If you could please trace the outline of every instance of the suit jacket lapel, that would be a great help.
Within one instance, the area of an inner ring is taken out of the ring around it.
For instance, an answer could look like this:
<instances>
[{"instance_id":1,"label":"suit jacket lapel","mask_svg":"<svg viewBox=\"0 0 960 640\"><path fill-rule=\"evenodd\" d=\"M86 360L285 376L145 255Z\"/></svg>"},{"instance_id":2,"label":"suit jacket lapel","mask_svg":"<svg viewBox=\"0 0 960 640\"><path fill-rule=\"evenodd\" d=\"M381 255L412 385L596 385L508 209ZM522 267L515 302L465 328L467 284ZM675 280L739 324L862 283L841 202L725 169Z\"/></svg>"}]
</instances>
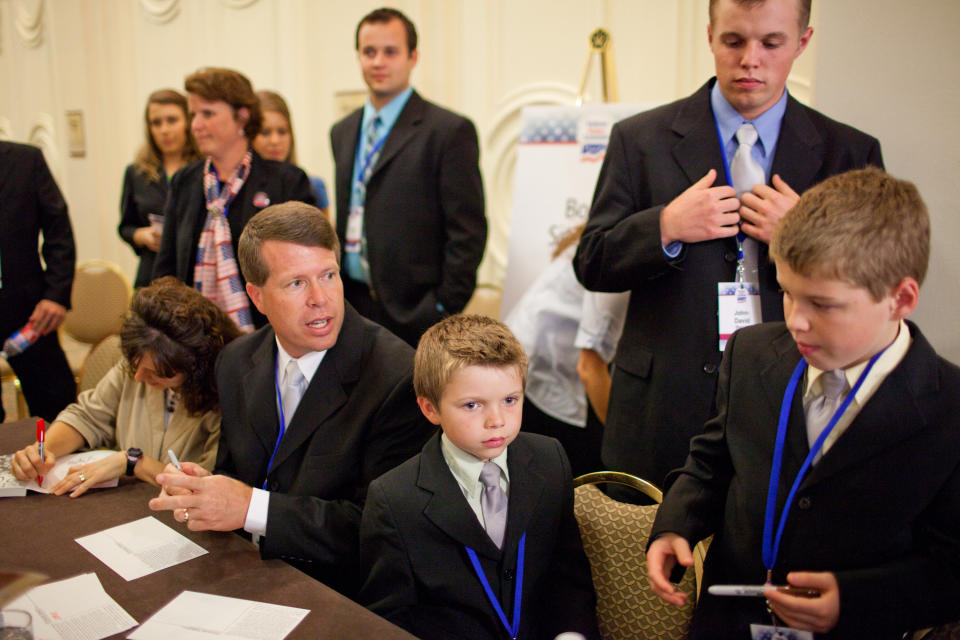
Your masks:
<instances>
[{"instance_id":1,"label":"suit jacket lapel","mask_svg":"<svg viewBox=\"0 0 960 640\"><path fill-rule=\"evenodd\" d=\"M279 429L278 417L276 407L275 376L276 351L274 339L275 335L272 329L264 332L262 344L256 349L251 357L250 368L243 378L244 398L250 427L255 432L266 453L265 464L273 450Z\"/></svg>"},{"instance_id":2,"label":"suit jacket lapel","mask_svg":"<svg viewBox=\"0 0 960 640\"><path fill-rule=\"evenodd\" d=\"M279 466L319 429L334 429L336 425L326 424L330 416L348 401L348 396L343 385L356 382L360 375L358 354L362 351L363 327L361 317L345 302L344 320L336 344L328 350L312 379L287 427L273 464L268 473ZM349 429L354 426L347 421L342 421L339 428Z\"/></svg>"},{"instance_id":3,"label":"suit jacket lapel","mask_svg":"<svg viewBox=\"0 0 960 640\"><path fill-rule=\"evenodd\" d=\"M517 438L510 446L508 457L508 465L511 477L508 507L508 517L504 542L504 549L510 548L519 542L520 538L526 530L529 521L537 509L545 485L545 481L532 451L523 439Z\"/></svg>"},{"instance_id":4,"label":"suit jacket lapel","mask_svg":"<svg viewBox=\"0 0 960 640\"><path fill-rule=\"evenodd\" d=\"M768 179L769 184L773 174L779 174L796 192L801 193L811 186L823 163L823 141L819 132L810 120L801 104L789 96L782 123L770 175Z\"/></svg>"},{"instance_id":5,"label":"suit jacket lapel","mask_svg":"<svg viewBox=\"0 0 960 640\"><path fill-rule=\"evenodd\" d=\"M422 451L419 475L417 482L418 487L432 494L423 510L424 516L440 529L459 543L475 550L478 554L494 560L500 557L500 550L494 545L467 502L460 487L443 458L439 432L429 440Z\"/></svg>"},{"instance_id":6,"label":"suit jacket lapel","mask_svg":"<svg viewBox=\"0 0 960 640\"><path fill-rule=\"evenodd\" d=\"M926 426L926 421L922 409L922 396L936 392L939 385L935 351L912 323L910 329L914 341L901 363L889 374L847 429L836 441L830 449L811 470L804 484L813 484L828 478L889 448Z\"/></svg>"},{"instance_id":7,"label":"suit jacket lapel","mask_svg":"<svg viewBox=\"0 0 960 640\"><path fill-rule=\"evenodd\" d=\"M336 145L336 177L337 227L338 233L342 238L345 233L352 187L351 183L362 119L363 109L357 109L346 118L339 129L340 133L339 139L332 142Z\"/></svg>"},{"instance_id":8,"label":"suit jacket lapel","mask_svg":"<svg viewBox=\"0 0 960 640\"><path fill-rule=\"evenodd\" d=\"M402 149L407 145L409 140L416 132L423 119L423 114L425 106L423 99L414 91L411 95L396 121L391 129L371 176L371 181L394 157Z\"/></svg>"},{"instance_id":9,"label":"suit jacket lapel","mask_svg":"<svg viewBox=\"0 0 960 640\"><path fill-rule=\"evenodd\" d=\"M785 390L792 374L800 358L791 335L786 330L774 340L772 346L775 351L775 359L760 372L760 382L768 408L771 422L769 428L775 432L777 427ZM807 442L802 402L803 392L803 383L802 379L793 397L785 444L783 470L799 469L810 450ZM794 481L790 478L786 486Z\"/></svg>"},{"instance_id":10,"label":"suit jacket lapel","mask_svg":"<svg viewBox=\"0 0 960 640\"><path fill-rule=\"evenodd\" d=\"M716 185L726 184L723 159L709 100L712 79L681 105L672 125L672 130L681 138L673 148L673 156L691 183L698 181L711 169L717 169Z\"/></svg>"}]
</instances>

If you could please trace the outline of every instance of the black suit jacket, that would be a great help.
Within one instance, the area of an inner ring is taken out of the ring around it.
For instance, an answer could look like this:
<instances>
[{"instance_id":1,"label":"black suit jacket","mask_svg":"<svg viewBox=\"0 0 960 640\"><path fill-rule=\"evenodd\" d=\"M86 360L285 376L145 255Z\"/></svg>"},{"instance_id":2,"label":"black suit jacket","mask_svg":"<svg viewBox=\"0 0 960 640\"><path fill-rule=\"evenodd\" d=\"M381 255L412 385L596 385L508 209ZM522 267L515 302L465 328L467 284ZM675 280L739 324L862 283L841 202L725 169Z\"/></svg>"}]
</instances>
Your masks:
<instances>
[{"instance_id":1,"label":"black suit jacket","mask_svg":"<svg viewBox=\"0 0 960 640\"><path fill-rule=\"evenodd\" d=\"M440 302L450 314L461 311L474 291L477 269L483 254L487 232L476 129L470 120L422 99L417 93L413 92L390 132L367 186L364 221L373 289L391 319L420 333L442 318L435 305ZM362 108L334 125L330 132L336 170L337 231L342 245L345 241L354 161L362 118Z\"/></svg>"},{"instance_id":2,"label":"black suit jacket","mask_svg":"<svg viewBox=\"0 0 960 640\"><path fill-rule=\"evenodd\" d=\"M625 326L617 351L602 456L608 468L629 472L661 485L668 471L682 464L691 438L711 415L719 362L717 315L717 282L734 280L737 253L735 238L685 244L677 259L668 259L661 248L659 219L662 208L713 168L723 184L723 161L710 104L711 80L692 96L624 120L614 126L598 180L591 211L574 260L577 276L586 289L601 291L632 291ZM770 175L779 174L798 194L835 173L882 162L878 140L788 99ZM773 265L769 262L766 245L761 244L758 257L763 319L780 320L784 318Z\"/></svg>"},{"instance_id":3,"label":"black suit jacket","mask_svg":"<svg viewBox=\"0 0 960 640\"><path fill-rule=\"evenodd\" d=\"M362 318L348 304L338 342L328 350L287 427L271 469L266 469L279 431L275 386L276 346L274 330L268 326L229 344L218 360L216 372L223 420L216 469L259 489L266 480L270 496L266 536L259 543L263 557L280 557L350 596L358 585L358 528L368 483L416 453L434 429L419 413L412 387L412 349L383 328Z\"/></svg>"},{"instance_id":4,"label":"black suit jacket","mask_svg":"<svg viewBox=\"0 0 960 640\"><path fill-rule=\"evenodd\" d=\"M157 254L149 249L135 244L133 237L138 228L150 226L149 214L163 215L166 203L168 188L166 176L161 166L157 180L151 181L133 165L128 165L125 171L121 196L121 218L118 228L118 233L140 258L135 281L135 287L147 286L151 281L154 263Z\"/></svg>"},{"instance_id":5,"label":"black suit jacket","mask_svg":"<svg viewBox=\"0 0 960 640\"><path fill-rule=\"evenodd\" d=\"M508 637L470 564L464 545L474 548L491 586L511 621L519 539L526 532L520 638L553 638L562 631L579 631L589 638L598 638L593 587L573 511L573 495L569 463L558 441L540 435L521 433L509 447L508 463L510 484L507 526L502 551L493 544L469 505L443 457L439 433L429 441L420 454L372 483L361 526L361 554L366 580L359 601L422 639L500 639Z\"/></svg>"},{"instance_id":6,"label":"black suit jacket","mask_svg":"<svg viewBox=\"0 0 960 640\"><path fill-rule=\"evenodd\" d=\"M76 253L67 206L47 166L40 149L29 145L0 141L0 276L2 280L0 291L0 340L5 340L7 336L25 323L41 299L48 299L70 308ZM42 232L43 248L38 255L37 242ZM40 253L46 266L41 263Z\"/></svg>"},{"instance_id":7,"label":"black suit jacket","mask_svg":"<svg viewBox=\"0 0 960 640\"><path fill-rule=\"evenodd\" d=\"M849 426L802 481L787 520L774 573L774 583L784 584L787 571L834 571L840 587L840 622L831 638L899 638L902 632L960 618L960 369L938 357L916 326L909 324L913 342L902 362L890 373ZM670 530L693 543L715 532L704 570L704 583L761 583L765 576L761 552L764 511L779 414L784 391L800 356L783 323L768 323L739 331L728 344L720 375L716 417L709 421L703 434L693 439L685 467L671 475L672 484L658 513L650 538ZM704 590L695 617L693 638L749 638L748 623L770 620L758 598L714 598ZM778 501L778 514L808 450L800 384L795 396L788 428Z\"/></svg>"},{"instance_id":8,"label":"black suit jacket","mask_svg":"<svg viewBox=\"0 0 960 640\"><path fill-rule=\"evenodd\" d=\"M203 186L204 158L190 164L178 171L172 178L164 215L164 227L160 250L157 255L153 271L153 279L171 274L193 287L198 242L206 220L206 202ZM255 214L268 205L297 200L313 205L315 201L308 178L301 169L288 163L263 159L254 151L250 172L243 186L227 209L227 214L235 258L240 235L245 225ZM268 322L251 301L250 308L255 326L262 327Z\"/></svg>"}]
</instances>

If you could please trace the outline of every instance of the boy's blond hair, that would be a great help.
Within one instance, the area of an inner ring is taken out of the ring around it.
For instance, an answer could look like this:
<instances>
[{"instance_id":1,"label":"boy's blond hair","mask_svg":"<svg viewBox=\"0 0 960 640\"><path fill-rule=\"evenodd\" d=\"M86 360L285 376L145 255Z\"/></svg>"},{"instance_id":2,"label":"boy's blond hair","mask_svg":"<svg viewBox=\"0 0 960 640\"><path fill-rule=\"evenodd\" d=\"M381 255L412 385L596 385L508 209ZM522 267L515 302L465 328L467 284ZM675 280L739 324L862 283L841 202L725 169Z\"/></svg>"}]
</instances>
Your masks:
<instances>
[{"instance_id":1,"label":"boy's blond hair","mask_svg":"<svg viewBox=\"0 0 960 640\"><path fill-rule=\"evenodd\" d=\"M437 408L444 390L455 373L469 366L516 367L524 389L529 360L520 343L505 324L486 316L457 314L447 317L427 330L421 338L415 354L413 379L416 396L426 398Z\"/></svg>"},{"instance_id":2,"label":"boy's blond hair","mask_svg":"<svg viewBox=\"0 0 960 640\"><path fill-rule=\"evenodd\" d=\"M866 289L876 301L880 301L906 277L912 277L921 285L926 274L930 249L930 223L927 208L913 183L895 178L877 168L867 168L836 175L808 190L778 224L771 239L770 256L804 277L820 277L841 280Z\"/></svg>"}]
</instances>

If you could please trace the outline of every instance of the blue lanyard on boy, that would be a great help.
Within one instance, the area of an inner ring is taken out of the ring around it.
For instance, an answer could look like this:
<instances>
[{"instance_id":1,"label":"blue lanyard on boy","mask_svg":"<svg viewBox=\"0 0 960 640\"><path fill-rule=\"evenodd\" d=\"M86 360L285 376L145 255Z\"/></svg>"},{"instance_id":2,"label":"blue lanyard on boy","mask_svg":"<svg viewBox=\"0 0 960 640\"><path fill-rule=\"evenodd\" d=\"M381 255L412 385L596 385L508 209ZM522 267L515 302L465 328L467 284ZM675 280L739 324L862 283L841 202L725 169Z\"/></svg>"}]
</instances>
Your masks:
<instances>
[{"instance_id":1,"label":"blue lanyard on boy","mask_svg":"<svg viewBox=\"0 0 960 640\"><path fill-rule=\"evenodd\" d=\"M796 367L785 390L780 411L776 441L770 476L764 521L762 545L762 559L767 572L767 583L771 582L772 570L775 565L784 528L792 502L806 473L835 425L846 410L876 362L887 348L874 355L827 425L813 444L796 477L784 504L775 537L773 533L777 495L779 484L787 426L796 389L807 366L806 360L801 358Z\"/></svg>"},{"instance_id":2,"label":"blue lanyard on boy","mask_svg":"<svg viewBox=\"0 0 960 640\"><path fill-rule=\"evenodd\" d=\"M272 466L281 441L285 432L285 419L282 402L282 396L279 384L279 355L275 362L275 387L278 401L279 413L279 432L270 458L265 473L265 478L262 484L262 489L267 490L267 476Z\"/></svg>"},{"instance_id":3,"label":"blue lanyard on boy","mask_svg":"<svg viewBox=\"0 0 960 640\"><path fill-rule=\"evenodd\" d=\"M738 224L738 232L736 236L737 250L737 259L736 282L743 282L744 278L744 259L743 244L746 239L746 234L742 231L742 227ZM714 121L720 148L720 153L723 164L725 182L730 186L733 187L729 164L727 159L725 143L715 114L713 114Z\"/></svg>"},{"instance_id":4,"label":"blue lanyard on boy","mask_svg":"<svg viewBox=\"0 0 960 640\"><path fill-rule=\"evenodd\" d=\"M514 640L518 637L520 627L523 575L525 551L525 531L519 542L513 610L513 617L512 624L508 623L505 613L493 591L481 567L476 553L472 548L465 546L468 555L474 570L485 591L488 599L510 637Z\"/></svg>"}]
</instances>

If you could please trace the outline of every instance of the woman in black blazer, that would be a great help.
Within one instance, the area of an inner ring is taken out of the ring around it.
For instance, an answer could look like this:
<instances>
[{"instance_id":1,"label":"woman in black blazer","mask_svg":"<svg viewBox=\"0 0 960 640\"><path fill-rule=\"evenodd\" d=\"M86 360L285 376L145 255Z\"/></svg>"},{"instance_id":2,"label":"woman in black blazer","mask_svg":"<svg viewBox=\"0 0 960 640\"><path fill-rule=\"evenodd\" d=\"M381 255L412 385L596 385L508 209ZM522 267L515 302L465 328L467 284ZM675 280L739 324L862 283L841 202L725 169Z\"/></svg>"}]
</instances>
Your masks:
<instances>
[{"instance_id":1,"label":"woman in black blazer","mask_svg":"<svg viewBox=\"0 0 960 640\"><path fill-rule=\"evenodd\" d=\"M168 182L176 171L199 157L188 126L186 97L173 89L161 89L150 94L144 114L145 124L145 142L138 152L134 162L125 169L121 199L121 218L118 231L122 239L127 242L140 257L135 283L136 288L150 283L156 253L160 245L162 223L168 188Z\"/></svg>"},{"instance_id":2,"label":"woman in black blazer","mask_svg":"<svg viewBox=\"0 0 960 640\"><path fill-rule=\"evenodd\" d=\"M292 200L315 204L306 174L300 169L288 163L262 159L249 145L261 128L262 114L259 101L248 79L236 71L220 68L206 68L188 76L185 81L192 133L203 159L187 165L173 177L167 201L160 249L154 266L153 277L171 275L200 290L223 308L246 330L263 326L267 321L247 298L251 324L246 324L235 308L246 284L241 275L231 288L233 298L219 298L201 283L204 274L195 272L201 235L209 224L208 213L211 202L222 211L227 223L234 260L237 254L237 243L247 221L260 210L270 205Z\"/></svg>"}]
</instances>

